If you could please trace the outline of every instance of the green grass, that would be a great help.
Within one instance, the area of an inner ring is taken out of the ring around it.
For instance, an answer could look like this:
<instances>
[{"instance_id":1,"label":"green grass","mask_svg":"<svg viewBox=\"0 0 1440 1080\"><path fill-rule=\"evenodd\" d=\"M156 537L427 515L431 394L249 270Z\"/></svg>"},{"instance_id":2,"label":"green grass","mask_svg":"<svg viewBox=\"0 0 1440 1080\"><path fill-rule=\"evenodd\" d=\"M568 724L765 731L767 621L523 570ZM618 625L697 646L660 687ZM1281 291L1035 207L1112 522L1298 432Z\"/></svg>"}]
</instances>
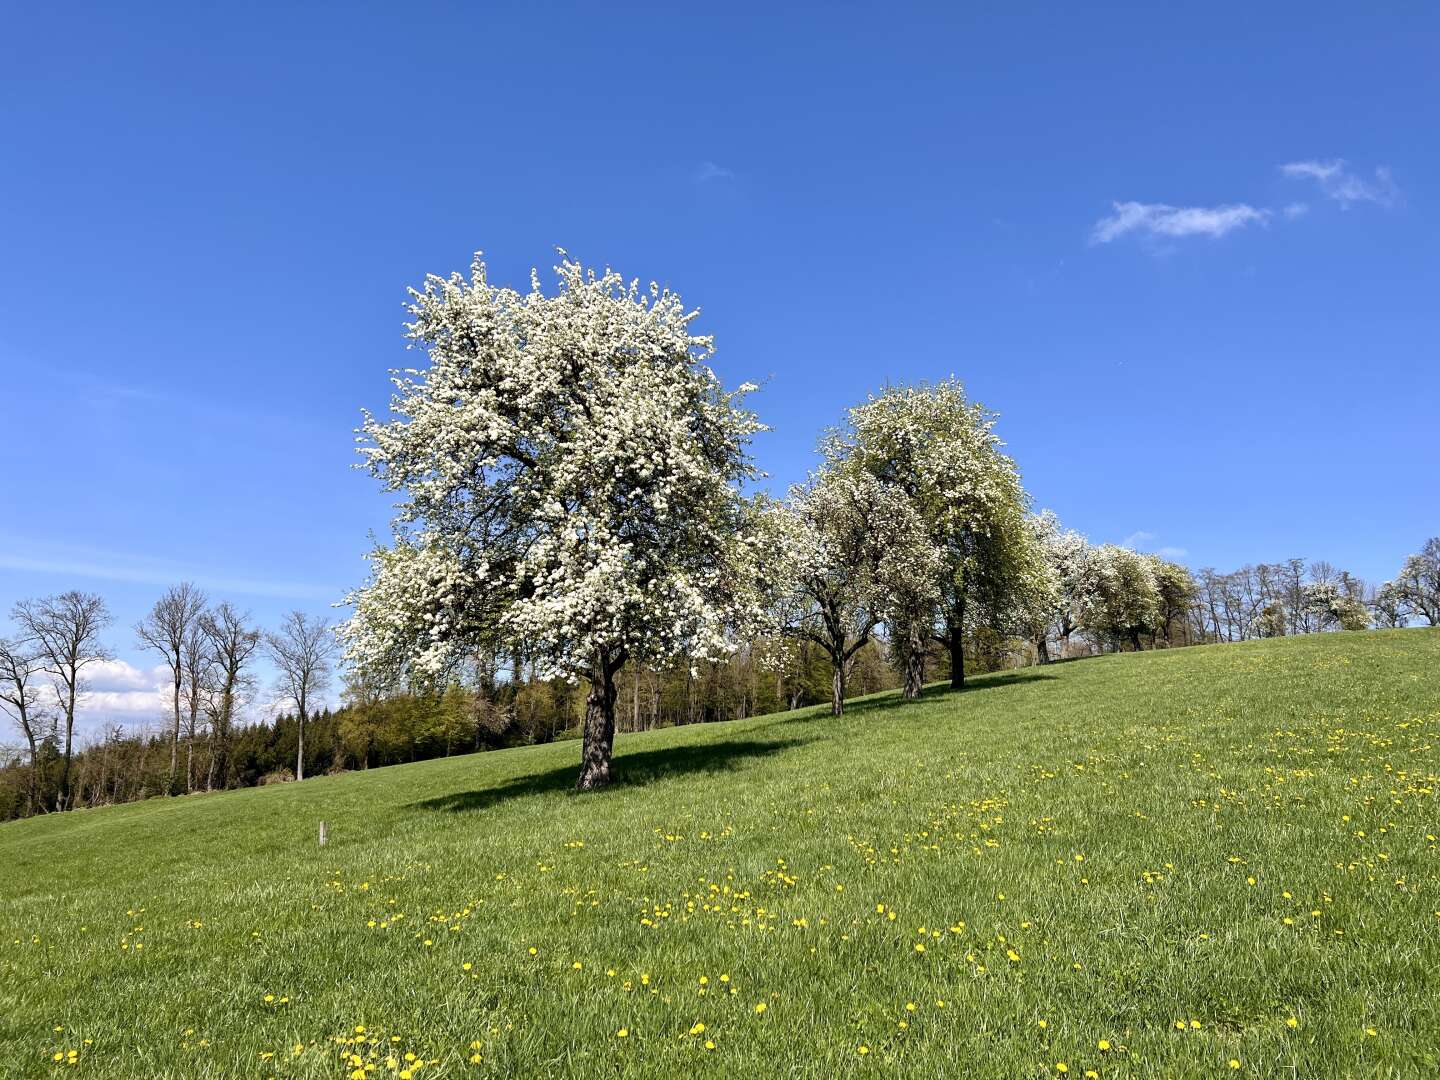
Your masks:
<instances>
[{"instance_id":1,"label":"green grass","mask_svg":"<svg viewBox=\"0 0 1440 1080\"><path fill-rule=\"evenodd\" d=\"M883 696L858 703L838 722L817 710L619 738L620 785L596 796L571 795L578 744L519 749L245 791L80 812L0 826L0 1074L183 1077L346 1077L352 1052L388 1078L387 1056L418 1055L414 1076L1048 1076L1159 1077L1238 1075L1311 1077L1419 1075L1440 1060L1440 765L1440 630L1337 635L1100 658L978 679L963 693L933 691L914 706ZM315 843L320 819L330 823L330 845ZM51 1061L76 1048L75 1066Z\"/></svg>"}]
</instances>

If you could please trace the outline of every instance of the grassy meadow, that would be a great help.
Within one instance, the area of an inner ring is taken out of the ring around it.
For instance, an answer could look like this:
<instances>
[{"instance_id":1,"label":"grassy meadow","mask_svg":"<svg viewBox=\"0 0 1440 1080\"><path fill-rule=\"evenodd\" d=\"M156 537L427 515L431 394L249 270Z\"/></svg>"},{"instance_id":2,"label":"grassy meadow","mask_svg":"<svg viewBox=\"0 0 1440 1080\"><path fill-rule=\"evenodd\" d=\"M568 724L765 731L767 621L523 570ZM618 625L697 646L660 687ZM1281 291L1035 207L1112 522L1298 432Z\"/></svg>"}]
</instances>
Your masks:
<instances>
[{"instance_id":1,"label":"grassy meadow","mask_svg":"<svg viewBox=\"0 0 1440 1080\"><path fill-rule=\"evenodd\" d=\"M818 710L618 737L618 786L596 795L572 795L578 743L508 750L271 787L69 813L0 826L0 1074L7 1076L372 1078L985 1076L989 1077L1390 1076L1430 1074L1440 1065L1440 629L1341 634L1096 658L978 678L961 693L934 689L912 706L887 695L859 701L838 721Z\"/></svg>"}]
</instances>

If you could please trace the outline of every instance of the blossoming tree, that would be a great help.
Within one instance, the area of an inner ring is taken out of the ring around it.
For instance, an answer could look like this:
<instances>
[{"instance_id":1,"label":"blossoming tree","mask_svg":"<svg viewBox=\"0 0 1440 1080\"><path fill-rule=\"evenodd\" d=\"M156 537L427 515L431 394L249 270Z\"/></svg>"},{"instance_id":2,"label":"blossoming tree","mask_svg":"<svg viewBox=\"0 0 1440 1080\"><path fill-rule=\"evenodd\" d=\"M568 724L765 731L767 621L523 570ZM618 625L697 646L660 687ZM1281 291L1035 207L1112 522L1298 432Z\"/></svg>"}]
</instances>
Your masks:
<instances>
[{"instance_id":1,"label":"blossoming tree","mask_svg":"<svg viewBox=\"0 0 1440 1080\"><path fill-rule=\"evenodd\" d=\"M528 293L493 286L478 255L469 276L431 277L412 296L408 337L428 354L428 368L396 372L389 421L367 415L359 439L366 464L387 490L401 493L392 545L373 551L371 579L349 598L355 613L342 631L348 660L374 680L438 682L478 649L512 657L589 682L578 788L600 787L610 780L617 674L628 660L657 664L682 656L717 656L728 651L727 630L759 612L752 508L738 486L754 474L745 447L761 426L740 401L753 385L728 394L704 362L713 352L712 338L691 334L692 311L673 292L585 269L562 252L556 293L547 296L533 271Z\"/></svg>"},{"instance_id":2,"label":"blossoming tree","mask_svg":"<svg viewBox=\"0 0 1440 1080\"><path fill-rule=\"evenodd\" d=\"M832 714L843 714L847 677L855 656L871 639L877 627L895 610L897 600L933 587L933 553L919 519L903 493L866 472L831 461L802 487L793 488L787 505L774 507L769 517L774 549L787 571L778 588L778 621L783 633L815 642L828 654L832 669Z\"/></svg>"},{"instance_id":3,"label":"blossoming tree","mask_svg":"<svg viewBox=\"0 0 1440 1080\"><path fill-rule=\"evenodd\" d=\"M936 554L938 604L897 613L896 621L902 628L925 625L950 654L952 687L964 686L964 635L982 619L1007 633L1022 620L1019 613L1035 605L1034 591L1048 589L1046 571L1025 516L1029 502L1013 460L1001 452L1001 442L994 433L995 415L967 399L961 382L952 378L934 385L892 388L848 412L849 428L834 434L826 451L830 458L852 460L883 483L903 492L924 525ZM914 593L915 601L925 603L925 593Z\"/></svg>"},{"instance_id":4,"label":"blossoming tree","mask_svg":"<svg viewBox=\"0 0 1440 1080\"><path fill-rule=\"evenodd\" d=\"M1053 511L1046 509L1030 518L1031 529L1053 584L1048 609L1042 612L1034 627L1033 638L1041 664L1050 662L1049 641L1052 634L1059 638L1062 658L1071 635L1077 631L1092 588L1093 574L1089 543L1083 535L1062 525Z\"/></svg>"}]
</instances>

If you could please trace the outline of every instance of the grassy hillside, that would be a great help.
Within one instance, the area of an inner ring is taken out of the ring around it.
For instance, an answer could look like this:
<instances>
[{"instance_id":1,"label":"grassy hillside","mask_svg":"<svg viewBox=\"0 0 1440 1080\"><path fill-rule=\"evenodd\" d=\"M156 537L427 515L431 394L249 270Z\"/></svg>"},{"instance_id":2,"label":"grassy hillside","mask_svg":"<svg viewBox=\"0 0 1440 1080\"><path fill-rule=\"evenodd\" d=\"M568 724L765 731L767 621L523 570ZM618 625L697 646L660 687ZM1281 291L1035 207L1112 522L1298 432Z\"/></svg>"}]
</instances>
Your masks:
<instances>
[{"instance_id":1,"label":"grassy hillside","mask_svg":"<svg viewBox=\"0 0 1440 1080\"><path fill-rule=\"evenodd\" d=\"M984 678L904 708L890 696L860 702L839 722L812 710L741 722L620 737L621 786L594 796L571 795L578 744L527 748L253 790L81 812L0 826L0 1058L5 1075L336 1077L651 1076L1312 1076L1415 1074L1440 1059L1440 801L1440 630L1335 635L1094 659ZM329 846L316 845L319 820L330 823Z\"/></svg>"}]
</instances>

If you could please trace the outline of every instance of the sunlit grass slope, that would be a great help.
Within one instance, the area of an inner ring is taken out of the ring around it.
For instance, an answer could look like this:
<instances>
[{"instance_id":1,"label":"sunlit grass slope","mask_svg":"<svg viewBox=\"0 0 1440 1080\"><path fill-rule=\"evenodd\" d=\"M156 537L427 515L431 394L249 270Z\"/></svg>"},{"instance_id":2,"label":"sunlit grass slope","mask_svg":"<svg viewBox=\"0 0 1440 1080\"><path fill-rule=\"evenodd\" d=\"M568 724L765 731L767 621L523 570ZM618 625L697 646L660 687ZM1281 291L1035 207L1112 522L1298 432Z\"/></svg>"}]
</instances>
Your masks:
<instances>
[{"instance_id":1,"label":"sunlit grass slope","mask_svg":"<svg viewBox=\"0 0 1440 1080\"><path fill-rule=\"evenodd\" d=\"M1101 658L979 679L964 693L935 692L907 707L886 696L859 703L839 722L814 711L620 738L620 786L599 795L572 796L576 743L500 752L254 790L62 815L0 828L0 1074L107 1077L886 1076L1100 1077L1420 1075L1440 1057L1440 748L1440 631L1347 634ZM319 820L330 823L329 846L316 846Z\"/></svg>"}]
</instances>

